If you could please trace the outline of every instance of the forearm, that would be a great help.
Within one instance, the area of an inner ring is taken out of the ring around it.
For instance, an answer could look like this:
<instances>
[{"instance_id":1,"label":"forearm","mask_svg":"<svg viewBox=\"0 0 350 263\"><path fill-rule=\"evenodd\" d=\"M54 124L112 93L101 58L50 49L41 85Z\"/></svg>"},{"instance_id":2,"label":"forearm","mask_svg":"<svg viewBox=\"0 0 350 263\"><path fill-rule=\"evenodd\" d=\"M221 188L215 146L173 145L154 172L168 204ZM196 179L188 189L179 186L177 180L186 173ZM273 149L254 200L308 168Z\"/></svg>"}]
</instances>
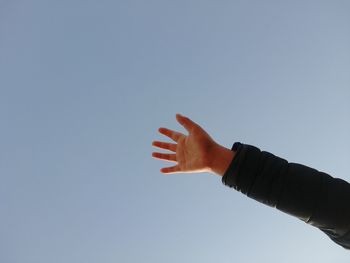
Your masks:
<instances>
[{"instance_id":1,"label":"forearm","mask_svg":"<svg viewBox=\"0 0 350 263\"><path fill-rule=\"evenodd\" d=\"M344 247L350 248L350 207L349 203L350 197L350 186L347 182L332 177L309 167L300 164L290 163L285 160L267 152L261 152L258 148L247 145L241 145L233 161L223 176L223 183L231 187L262 203L269 205L289 214L297 217L305 222L317 227L323 231L333 240Z\"/></svg>"},{"instance_id":2,"label":"forearm","mask_svg":"<svg viewBox=\"0 0 350 263\"><path fill-rule=\"evenodd\" d=\"M228 167L234 158L235 156L235 152L221 145L217 144L216 144L213 149L212 154L211 161L209 165L210 172L220 176L223 176Z\"/></svg>"}]
</instances>

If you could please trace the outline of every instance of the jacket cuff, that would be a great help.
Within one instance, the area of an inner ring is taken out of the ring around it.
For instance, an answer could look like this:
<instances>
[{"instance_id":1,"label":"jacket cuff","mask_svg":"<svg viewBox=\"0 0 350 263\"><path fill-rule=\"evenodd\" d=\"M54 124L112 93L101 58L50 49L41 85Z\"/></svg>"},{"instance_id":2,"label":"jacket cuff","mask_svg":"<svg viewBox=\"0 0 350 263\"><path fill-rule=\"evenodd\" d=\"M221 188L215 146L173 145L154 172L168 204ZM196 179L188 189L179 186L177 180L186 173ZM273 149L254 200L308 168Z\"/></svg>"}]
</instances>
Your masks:
<instances>
[{"instance_id":1,"label":"jacket cuff","mask_svg":"<svg viewBox=\"0 0 350 263\"><path fill-rule=\"evenodd\" d=\"M242 149L243 144L239 142L235 142L232 147L231 151L235 152L235 156L228 167L224 174L222 178L222 183L226 186L237 189L237 177L240 160L242 160Z\"/></svg>"}]
</instances>

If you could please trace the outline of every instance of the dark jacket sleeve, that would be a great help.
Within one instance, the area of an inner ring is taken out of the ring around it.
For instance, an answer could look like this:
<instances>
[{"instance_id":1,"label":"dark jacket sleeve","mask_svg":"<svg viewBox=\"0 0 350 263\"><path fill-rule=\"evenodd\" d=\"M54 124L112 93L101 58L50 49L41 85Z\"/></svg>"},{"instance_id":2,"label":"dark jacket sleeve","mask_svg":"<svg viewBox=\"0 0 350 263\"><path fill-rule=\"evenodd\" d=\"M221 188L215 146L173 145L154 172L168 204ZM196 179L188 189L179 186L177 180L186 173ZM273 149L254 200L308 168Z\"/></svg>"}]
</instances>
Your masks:
<instances>
[{"instance_id":1,"label":"dark jacket sleeve","mask_svg":"<svg viewBox=\"0 0 350 263\"><path fill-rule=\"evenodd\" d=\"M318 228L330 237L333 241L347 249L350 249L350 184L343 180L334 178L327 174L303 165L289 162L268 152L261 151L256 147L239 143L235 143L231 150L236 152L235 157L227 169L221 180L224 184L235 189L260 202L273 207L298 218L309 224Z\"/></svg>"}]
</instances>

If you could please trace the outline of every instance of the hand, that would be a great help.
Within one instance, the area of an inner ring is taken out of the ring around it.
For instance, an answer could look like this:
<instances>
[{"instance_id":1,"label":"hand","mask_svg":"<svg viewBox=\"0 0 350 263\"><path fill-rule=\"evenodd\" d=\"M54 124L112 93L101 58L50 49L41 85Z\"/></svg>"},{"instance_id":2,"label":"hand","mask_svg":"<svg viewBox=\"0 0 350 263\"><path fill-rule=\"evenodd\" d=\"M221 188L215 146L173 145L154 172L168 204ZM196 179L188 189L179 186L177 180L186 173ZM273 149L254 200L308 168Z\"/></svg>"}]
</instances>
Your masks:
<instances>
[{"instance_id":1,"label":"hand","mask_svg":"<svg viewBox=\"0 0 350 263\"><path fill-rule=\"evenodd\" d=\"M156 141L152 143L153 146L173 152L174 153L165 153L153 152L152 156L158 159L164 160L177 163L176 165L169 167L163 168L159 171L166 174L175 173L187 173L210 172L216 173L222 175L233 157L233 152L221 146L214 141L204 129L187 117L177 114L176 117L177 121L190 133L187 135L165 128L159 128L160 133L170 138L176 143L172 143Z\"/></svg>"}]
</instances>

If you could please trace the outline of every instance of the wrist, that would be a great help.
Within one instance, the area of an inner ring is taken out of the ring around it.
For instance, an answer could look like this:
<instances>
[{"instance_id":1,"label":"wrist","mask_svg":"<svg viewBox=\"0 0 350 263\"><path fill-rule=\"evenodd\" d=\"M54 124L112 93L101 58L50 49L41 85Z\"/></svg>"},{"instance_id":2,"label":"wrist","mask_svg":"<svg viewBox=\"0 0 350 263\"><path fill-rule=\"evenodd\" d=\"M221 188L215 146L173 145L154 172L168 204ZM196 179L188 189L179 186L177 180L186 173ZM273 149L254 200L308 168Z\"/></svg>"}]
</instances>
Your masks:
<instances>
[{"instance_id":1,"label":"wrist","mask_svg":"<svg viewBox=\"0 0 350 263\"><path fill-rule=\"evenodd\" d=\"M225 147L218 144L214 147L214 148L212 157L209 169L210 169L210 172L220 176L223 176L235 156L235 152Z\"/></svg>"}]
</instances>

